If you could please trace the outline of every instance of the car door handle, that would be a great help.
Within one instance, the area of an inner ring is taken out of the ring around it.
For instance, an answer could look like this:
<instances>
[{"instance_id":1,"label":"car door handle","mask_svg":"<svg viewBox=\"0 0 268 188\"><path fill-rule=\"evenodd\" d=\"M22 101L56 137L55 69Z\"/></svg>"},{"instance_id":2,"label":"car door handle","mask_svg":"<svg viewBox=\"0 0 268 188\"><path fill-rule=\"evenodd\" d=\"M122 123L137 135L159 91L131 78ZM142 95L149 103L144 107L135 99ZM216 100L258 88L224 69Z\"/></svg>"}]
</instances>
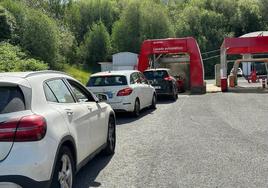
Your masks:
<instances>
[{"instance_id":1,"label":"car door handle","mask_svg":"<svg viewBox=\"0 0 268 188\"><path fill-rule=\"evenodd\" d=\"M65 109L66 112L68 116L69 116L73 115L73 111L70 109Z\"/></svg>"},{"instance_id":2,"label":"car door handle","mask_svg":"<svg viewBox=\"0 0 268 188\"><path fill-rule=\"evenodd\" d=\"M87 106L87 109L90 111L92 111L92 107L91 106Z\"/></svg>"}]
</instances>

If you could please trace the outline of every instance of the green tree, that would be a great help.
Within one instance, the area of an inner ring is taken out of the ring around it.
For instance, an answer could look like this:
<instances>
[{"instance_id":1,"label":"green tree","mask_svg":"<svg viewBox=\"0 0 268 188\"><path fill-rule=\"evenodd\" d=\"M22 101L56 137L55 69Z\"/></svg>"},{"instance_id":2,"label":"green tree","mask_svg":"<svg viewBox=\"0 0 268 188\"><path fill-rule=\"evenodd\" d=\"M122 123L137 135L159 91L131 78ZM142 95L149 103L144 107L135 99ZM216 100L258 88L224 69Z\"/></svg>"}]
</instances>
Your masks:
<instances>
[{"instance_id":1,"label":"green tree","mask_svg":"<svg viewBox=\"0 0 268 188\"><path fill-rule=\"evenodd\" d=\"M48 69L48 65L43 63L43 62L32 58L28 58L27 54L23 52L21 48L17 46L14 46L8 43L4 42L3 42L1 43L0 44L0 72L19 71L33 71L44 70Z\"/></svg>"},{"instance_id":2,"label":"green tree","mask_svg":"<svg viewBox=\"0 0 268 188\"><path fill-rule=\"evenodd\" d=\"M141 40L150 39L154 39L172 37L174 36L174 33L173 28L167 13L167 7L162 4L157 4L153 2L149 1L145 1L141 6L141 13L140 26Z\"/></svg>"},{"instance_id":3,"label":"green tree","mask_svg":"<svg viewBox=\"0 0 268 188\"><path fill-rule=\"evenodd\" d=\"M78 48L77 46L77 42L73 33L69 31L67 27L61 27L61 29L59 33L59 53L61 57L62 61L71 64L76 64L80 61L77 60L77 52Z\"/></svg>"},{"instance_id":4,"label":"green tree","mask_svg":"<svg viewBox=\"0 0 268 188\"><path fill-rule=\"evenodd\" d=\"M10 12L15 19L16 27L15 26L13 33L14 31L14 38L12 39L12 43L17 44L21 44L22 35L23 31L23 25L25 21L28 8L21 2L9 0L3 0L1 3L2 6L9 12Z\"/></svg>"},{"instance_id":5,"label":"green tree","mask_svg":"<svg viewBox=\"0 0 268 188\"><path fill-rule=\"evenodd\" d=\"M69 28L74 34L77 40L81 41L82 39L82 37L80 32L81 24L82 26L81 19L80 6L76 3L72 3L67 9L65 12L64 18L65 26L66 24Z\"/></svg>"},{"instance_id":6,"label":"green tree","mask_svg":"<svg viewBox=\"0 0 268 188\"><path fill-rule=\"evenodd\" d=\"M99 23L93 24L92 29L91 29L86 33L85 38L82 44L81 49L81 56L83 57L84 63L87 67L91 67L93 71L98 71L99 69L99 65L98 67L97 62L105 61L107 58L109 54L111 47L110 37L108 32L105 26L102 22L97 22Z\"/></svg>"},{"instance_id":7,"label":"green tree","mask_svg":"<svg viewBox=\"0 0 268 188\"><path fill-rule=\"evenodd\" d=\"M116 14L115 8L113 6L112 2L109 0L93 0L89 1L85 0L81 0L74 3L66 10L66 15L65 17L67 22L71 27L73 32L76 34L78 42L82 41L89 28L91 27L93 23L95 23L101 20L106 27L109 33L111 33L113 23L115 22L114 18Z\"/></svg>"},{"instance_id":8,"label":"green tree","mask_svg":"<svg viewBox=\"0 0 268 188\"><path fill-rule=\"evenodd\" d=\"M112 40L113 46L115 49L115 51L127 51L137 53L139 52L141 42L140 29L140 16L141 18L140 4L136 2L131 2L122 13L120 20L115 23L113 28L112 35Z\"/></svg>"},{"instance_id":9,"label":"green tree","mask_svg":"<svg viewBox=\"0 0 268 188\"><path fill-rule=\"evenodd\" d=\"M256 0L240 0L239 2L238 0L238 5L235 15L234 13L234 18L233 23L231 23L236 36L240 36L247 33L261 30L265 30L265 26L264 21L261 14L260 1Z\"/></svg>"},{"instance_id":10,"label":"green tree","mask_svg":"<svg viewBox=\"0 0 268 188\"><path fill-rule=\"evenodd\" d=\"M0 41L7 40L11 40L9 39L15 38L15 34L14 32L16 28L16 23L15 19L12 14L7 11L6 9L1 6L0 7Z\"/></svg>"},{"instance_id":11,"label":"green tree","mask_svg":"<svg viewBox=\"0 0 268 188\"><path fill-rule=\"evenodd\" d=\"M122 13L120 18L114 25L112 35L112 40L115 51L128 51L136 53L139 53L141 44L143 40L150 39L154 39L172 37L174 36L174 32L167 13L167 8L162 4L158 4L152 1L147 1L145 2L131 2Z\"/></svg>"},{"instance_id":12,"label":"green tree","mask_svg":"<svg viewBox=\"0 0 268 188\"><path fill-rule=\"evenodd\" d=\"M56 24L53 20L43 13L37 10L29 10L27 15L27 19L23 25L23 29L22 46L31 53L34 57L39 58L50 65L51 68L58 68L57 65L58 49L59 45L58 36L58 29Z\"/></svg>"}]
</instances>

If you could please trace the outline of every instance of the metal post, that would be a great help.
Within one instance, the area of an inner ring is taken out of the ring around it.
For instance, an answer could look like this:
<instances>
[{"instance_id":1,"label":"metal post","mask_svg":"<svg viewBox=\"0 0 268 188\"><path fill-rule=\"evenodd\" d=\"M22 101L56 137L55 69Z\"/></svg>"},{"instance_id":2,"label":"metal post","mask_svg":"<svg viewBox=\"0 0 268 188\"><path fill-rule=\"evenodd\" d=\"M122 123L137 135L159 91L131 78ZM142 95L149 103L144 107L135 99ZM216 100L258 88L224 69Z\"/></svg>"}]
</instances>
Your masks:
<instances>
[{"instance_id":1,"label":"metal post","mask_svg":"<svg viewBox=\"0 0 268 188\"><path fill-rule=\"evenodd\" d=\"M226 54L226 49L223 47L222 46L221 53L221 71L220 69L221 77L221 88L222 92L226 92L228 90L227 75L227 69Z\"/></svg>"}]
</instances>

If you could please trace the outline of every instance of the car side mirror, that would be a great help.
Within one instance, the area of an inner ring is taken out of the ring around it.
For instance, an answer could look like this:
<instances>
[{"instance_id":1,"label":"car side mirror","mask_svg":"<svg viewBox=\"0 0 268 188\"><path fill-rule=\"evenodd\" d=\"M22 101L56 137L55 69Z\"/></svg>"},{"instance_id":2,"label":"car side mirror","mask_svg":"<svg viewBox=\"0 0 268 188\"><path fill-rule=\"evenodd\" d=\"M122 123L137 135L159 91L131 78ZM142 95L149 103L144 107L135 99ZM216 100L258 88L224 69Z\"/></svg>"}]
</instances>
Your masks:
<instances>
[{"instance_id":1,"label":"car side mirror","mask_svg":"<svg viewBox=\"0 0 268 188\"><path fill-rule=\"evenodd\" d=\"M148 80L148 84L151 85L153 84L153 81L152 80Z\"/></svg>"},{"instance_id":2,"label":"car side mirror","mask_svg":"<svg viewBox=\"0 0 268 188\"><path fill-rule=\"evenodd\" d=\"M106 94L98 94L96 95L98 99L97 103L98 102L107 102L108 98Z\"/></svg>"}]
</instances>

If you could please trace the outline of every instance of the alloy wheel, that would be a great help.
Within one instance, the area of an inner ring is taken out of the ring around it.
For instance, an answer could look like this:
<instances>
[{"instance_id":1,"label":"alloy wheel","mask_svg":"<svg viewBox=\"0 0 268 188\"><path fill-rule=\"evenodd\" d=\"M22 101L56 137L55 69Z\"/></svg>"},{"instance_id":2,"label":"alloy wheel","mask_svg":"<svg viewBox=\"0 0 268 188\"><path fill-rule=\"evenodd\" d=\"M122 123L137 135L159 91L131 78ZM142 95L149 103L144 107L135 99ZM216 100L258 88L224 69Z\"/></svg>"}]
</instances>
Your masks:
<instances>
[{"instance_id":1,"label":"alloy wheel","mask_svg":"<svg viewBox=\"0 0 268 188\"><path fill-rule=\"evenodd\" d=\"M73 178L73 172L72 165L70 157L66 154L63 154L61 160L61 168L58 174L58 179L61 188L72 188Z\"/></svg>"}]
</instances>

